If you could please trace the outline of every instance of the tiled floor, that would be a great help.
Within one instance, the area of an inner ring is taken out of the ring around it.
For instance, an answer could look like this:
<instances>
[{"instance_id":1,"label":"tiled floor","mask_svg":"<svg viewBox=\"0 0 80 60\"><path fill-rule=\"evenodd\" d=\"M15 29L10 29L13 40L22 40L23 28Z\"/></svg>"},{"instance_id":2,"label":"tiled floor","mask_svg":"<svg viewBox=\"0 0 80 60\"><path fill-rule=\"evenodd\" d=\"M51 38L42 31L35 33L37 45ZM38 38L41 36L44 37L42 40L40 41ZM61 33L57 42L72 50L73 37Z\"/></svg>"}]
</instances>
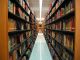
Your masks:
<instances>
[{"instance_id":1,"label":"tiled floor","mask_svg":"<svg viewBox=\"0 0 80 60\"><path fill-rule=\"evenodd\" d=\"M44 37L43 33L38 33L38 35L34 46L29 60L52 60L52 58L49 51L47 44Z\"/></svg>"}]
</instances>

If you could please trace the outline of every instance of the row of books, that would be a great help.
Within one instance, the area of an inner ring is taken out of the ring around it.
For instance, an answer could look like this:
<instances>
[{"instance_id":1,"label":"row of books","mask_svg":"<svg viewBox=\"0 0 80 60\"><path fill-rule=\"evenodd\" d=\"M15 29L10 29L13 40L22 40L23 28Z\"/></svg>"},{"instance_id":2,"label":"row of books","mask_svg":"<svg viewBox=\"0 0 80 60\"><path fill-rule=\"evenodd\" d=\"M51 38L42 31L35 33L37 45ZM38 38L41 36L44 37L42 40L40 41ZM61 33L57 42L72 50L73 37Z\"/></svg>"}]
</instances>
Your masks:
<instances>
[{"instance_id":1,"label":"row of books","mask_svg":"<svg viewBox=\"0 0 80 60\"><path fill-rule=\"evenodd\" d=\"M30 30L30 24L24 24L18 21L14 21L14 20L9 18L8 25L8 32L19 30Z\"/></svg>"},{"instance_id":2,"label":"row of books","mask_svg":"<svg viewBox=\"0 0 80 60\"><path fill-rule=\"evenodd\" d=\"M29 44L30 46L29 35L31 35L30 32L28 33L24 34L26 33L20 35L16 35L14 36L8 37L9 39L8 44L8 48L11 55L14 55L14 50L15 52L16 50L15 54L17 55L16 58L18 58L14 60L20 59L19 58L23 53L26 48L30 48Z\"/></svg>"},{"instance_id":3,"label":"row of books","mask_svg":"<svg viewBox=\"0 0 80 60\"><path fill-rule=\"evenodd\" d=\"M63 30L72 31L76 30L75 29L75 22L74 17L72 17L68 20L65 20L63 23Z\"/></svg>"},{"instance_id":4,"label":"row of books","mask_svg":"<svg viewBox=\"0 0 80 60\"><path fill-rule=\"evenodd\" d=\"M17 60L18 58L17 59L18 55L17 57L17 51L16 50L12 53L14 54L9 55L9 60Z\"/></svg>"},{"instance_id":5,"label":"row of books","mask_svg":"<svg viewBox=\"0 0 80 60\"><path fill-rule=\"evenodd\" d=\"M54 39L52 45L55 47L53 48L57 51L56 52L59 54L57 55L56 54L52 47L51 48L51 44L49 42L48 45L49 49L53 59L58 60L59 60L59 57L57 56L59 55L62 60L73 60L73 56L71 56L67 51L66 53L65 49L63 49L61 45L60 45L56 42L55 41ZM49 40L50 38L47 39ZM48 37L50 36L46 36Z\"/></svg>"},{"instance_id":6,"label":"row of books","mask_svg":"<svg viewBox=\"0 0 80 60\"><path fill-rule=\"evenodd\" d=\"M62 26L62 22L58 22L60 23L52 24L52 29L61 30Z\"/></svg>"},{"instance_id":7,"label":"row of books","mask_svg":"<svg viewBox=\"0 0 80 60\"><path fill-rule=\"evenodd\" d=\"M50 25L47 26L48 29L53 29L57 30L70 31L75 31L75 26L74 22L75 24L74 17L70 17L72 18L66 19L64 20L54 24Z\"/></svg>"},{"instance_id":8,"label":"row of books","mask_svg":"<svg viewBox=\"0 0 80 60\"><path fill-rule=\"evenodd\" d=\"M48 23L50 23L50 22L55 20L59 18L64 15L65 15L70 12L74 10L74 2L72 1L70 1L68 5L65 5L58 10L54 16L53 16L51 20L50 19ZM55 12L56 8L55 6L52 11L48 17L48 18ZM59 5L58 4L58 6L59 6Z\"/></svg>"},{"instance_id":9,"label":"row of books","mask_svg":"<svg viewBox=\"0 0 80 60\"><path fill-rule=\"evenodd\" d=\"M73 46L74 41L73 43L74 40L74 36L72 35L66 35L61 33L53 32L52 33L52 37L58 42L69 50L73 52L74 51ZM53 42L55 41L53 41L52 44L55 44Z\"/></svg>"},{"instance_id":10,"label":"row of books","mask_svg":"<svg viewBox=\"0 0 80 60\"><path fill-rule=\"evenodd\" d=\"M67 60L73 60L74 59L73 56L72 56L69 54L64 50L63 49L62 59Z\"/></svg>"},{"instance_id":11,"label":"row of books","mask_svg":"<svg viewBox=\"0 0 80 60\"><path fill-rule=\"evenodd\" d=\"M74 5L72 1L70 1L70 2L66 7L66 5L63 7L59 9L61 10L58 10L58 11L52 19L53 21L59 18L64 15L65 15L70 12L74 10L73 4Z\"/></svg>"},{"instance_id":12,"label":"row of books","mask_svg":"<svg viewBox=\"0 0 80 60\"><path fill-rule=\"evenodd\" d=\"M64 0L58 0L56 4L55 3L55 8L54 6L51 12L48 16L47 18L49 18L49 15L50 17L61 4ZM50 5L49 11L50 11L56 0L54 0Z\"/></svg>"},{"instance_id":13,"label":"row of books","mask_svg":"<svg viewBox=\"0 0 80 60\"><path fill-rule=\"evenodd\" d=\"M22 59L20 58L22 57L18 57L22 55L18 55L19 53L19 52L15 50L12 55L8 56L11 58L8 60L19 60L19 59L24 60L29 59L30 53L31 55L30 50L27 50L27 52L25 52L25 57L24 55Z\"/></svg>"},{"instance_id":14,"label":"row of books","mask_svg":"<svg viewBox=\"0 0 80 60\"><path fill-rule=\"evenodd\" d=\"M46 41L47 39L52 40L51 44L53 45L57 52L58 52L59 56L61 56L62 59L67 60L68 59L69 60L73 60L72 54L71 56L66 50L65 52L65 49L66 48L67 49L72 52L74 51L73 44L74 46L73 42L74 44L74 36L72 35L67 35L60 33L55 32L47 31L47 35L48 34L54 38L53 40L51 37L47 36L47 37ZM50 49L49 47L50 51L52 51L51 48ZM65 47L64 49L63 47L64 47ZM50 45L49 46L50 48ZM64 51L64 52L63 53L63 51ZM52 54L52 53L51 52L51 54Z\"/></svg>"},{"instance_id":15,"label":"row of books","mask_svg":"<svg viewBox=\"0 0 80 60\"><path fill-rule=\"evenodd\" d=\"M8 43L9 41L8 46L9 44L9 51L11 51L13 49L18 47L19 44L19 46L23 44L25 43L23 42L27 42L24 38L23 34L22 34L19 36L8 37L9 39Z\"/></svg>"},{"instance_id":16,"label":"row of books","mask_svg":"<svg viewBox=\"0 0 80 60\"><path fill-rule=\"evenodd\" d=\"M64 35L64 46L68 48L69 50L73 51L74 50L73 47L73 42L74 44L73 40L74 42L74 37L69 35Z\"/></svg>"},{"instance_id":17,"label":"row of books","mask_svg":"<svg viewBox=\"0 0 80 60\"><path fill-rule=\"evenodd\" d=\"M58 54L61 58L63 60L73 60L73 56L72 56L67 52L58 44L57 43L55 47L54 45L54 47L58 53Z\"/></svg>"},{"instance_id":18,"label":"row of books","mask_svg":"<svg viewBox=\"0 0 80 60\"><path fill-rule=\"evenodd\" d=\"M28 16L22 11L20 7L17 7L19 6L13 3L9 0L8 3L8 10L15 15L16 15L24 19L29 21L29 16ZM29 14L30 14L30 11L27 6L23 0L19 0L23 2L22 5L23 9Z\"/></svg>"},{"instance_id":19,"label":"row of books","mask_svg":"<svg viewBox=\"0 0 80 60\"><path fill-rule=\"evenodd\" d=\"M48 43L49 50L51 54L52 58L52 59L56 60L60 60L59 59L55 52L50 43Z\"/></svg>"}]
</instances>

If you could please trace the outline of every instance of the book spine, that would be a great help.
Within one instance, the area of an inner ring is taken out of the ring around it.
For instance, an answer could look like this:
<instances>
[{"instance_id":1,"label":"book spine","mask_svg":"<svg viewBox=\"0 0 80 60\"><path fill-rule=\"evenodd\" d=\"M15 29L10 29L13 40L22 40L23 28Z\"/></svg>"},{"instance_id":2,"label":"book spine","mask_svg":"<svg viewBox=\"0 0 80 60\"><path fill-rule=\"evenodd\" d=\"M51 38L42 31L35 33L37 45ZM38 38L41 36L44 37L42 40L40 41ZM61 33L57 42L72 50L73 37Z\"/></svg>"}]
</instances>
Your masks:
<instances>
[{"instance_id":1,"label":"book spine","mask_svg":"<svg viewBox=\"0 0 80 60\"><path fill-rule=\"evenodd\" d=\"M10 32L16 30L16 22L11 19L9 19L8 24L8 32Z\"/></svg>"},{"instance_id":2,"label":"book spine","mask_svg":"<svg viewBox=\"0 0 80 60\"><path fill-rule=\"evenodd\" d=\"M13 9L14 5L13 7L14 4L9 0L8 1L8 10L12 13L13 13Z\"/></svg>"}]
</instances>

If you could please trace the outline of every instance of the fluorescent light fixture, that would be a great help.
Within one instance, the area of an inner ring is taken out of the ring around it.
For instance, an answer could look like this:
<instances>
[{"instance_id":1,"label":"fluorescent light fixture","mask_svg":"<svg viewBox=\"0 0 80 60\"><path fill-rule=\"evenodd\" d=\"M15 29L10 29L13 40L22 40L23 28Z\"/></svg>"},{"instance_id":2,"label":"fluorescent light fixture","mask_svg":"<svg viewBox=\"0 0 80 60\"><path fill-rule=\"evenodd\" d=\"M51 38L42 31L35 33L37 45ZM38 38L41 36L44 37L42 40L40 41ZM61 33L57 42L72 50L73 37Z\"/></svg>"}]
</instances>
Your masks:
<instances>
[{"instance_id":1,"label":"fluorescent light fixture","mask_svg":"<svg viewBox=\"0 0 80 60\"><path fill-rule=\"evenodd\" d=\"M41 21L42 9L42 0L39 0L40 8L40 21Z\"/></svg>"},{"instance_id":2,"label":"fluorescent light fixture","mask_svg":"<svg viewBox=\"0 0 80 60\"><path fill-rule=\"evenodd\" d=\"M41 20L42 10L42 0L39 0L40 8L40 15L39 24L42 24ZM42 60L41 51L41 42L40 45L40 60Z\"/></svg>"}]
</instances>

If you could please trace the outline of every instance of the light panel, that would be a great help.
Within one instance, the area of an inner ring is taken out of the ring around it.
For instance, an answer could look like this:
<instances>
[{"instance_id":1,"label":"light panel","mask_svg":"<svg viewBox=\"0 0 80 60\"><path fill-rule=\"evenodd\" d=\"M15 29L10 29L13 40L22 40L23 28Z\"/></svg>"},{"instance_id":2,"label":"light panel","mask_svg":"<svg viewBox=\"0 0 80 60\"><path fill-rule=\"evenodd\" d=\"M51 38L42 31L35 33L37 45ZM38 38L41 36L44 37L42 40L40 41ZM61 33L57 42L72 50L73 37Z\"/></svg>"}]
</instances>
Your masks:
<instances>
[{"instance_id":1,"label":"light panel","mask_svg":"<svg viewBox=\"0 0 80 60\"><path fill-rule=\"evenodd\" d=\"M40 10L40 20L41 22L42 12L42 0L39 0Z\"/></svg>"}]
</instances>

